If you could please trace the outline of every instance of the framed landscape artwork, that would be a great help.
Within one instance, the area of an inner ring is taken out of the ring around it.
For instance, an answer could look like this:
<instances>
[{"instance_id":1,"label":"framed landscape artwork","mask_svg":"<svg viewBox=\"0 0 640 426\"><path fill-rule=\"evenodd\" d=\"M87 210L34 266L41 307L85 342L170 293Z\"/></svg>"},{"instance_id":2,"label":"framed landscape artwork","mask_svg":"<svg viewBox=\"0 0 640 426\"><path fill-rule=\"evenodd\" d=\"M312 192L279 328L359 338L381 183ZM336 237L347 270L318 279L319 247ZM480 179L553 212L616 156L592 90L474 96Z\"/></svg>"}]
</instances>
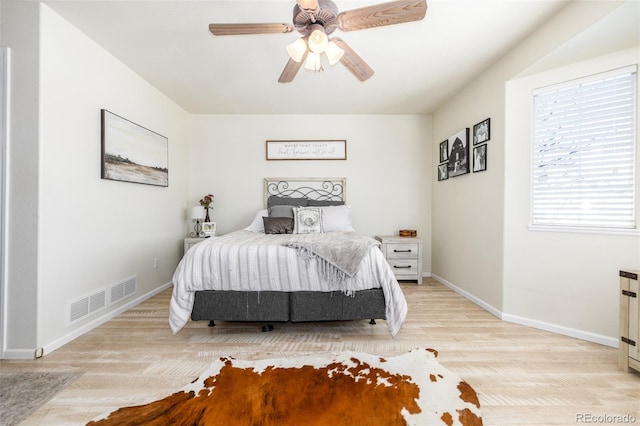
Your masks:
<instances>
[{"instance_id":1,"label":"framed landscape artwork","mask_svg":"<svg viewBox=\"0 0 640 426\"><path fill-rule=\"evenodd\" d=\"M106 110L101 109L101 141L102 147L101 178L105 179L168 187L168 139L163 136L145 128Z\"/></svg>"},{"instance_id":2,"label":"framed landscape artwork","mask_svg":"<svg viewBox=\"0 0 640 426\"><path fill-rule=\"evenodd\" d=\"M448 139L448 158L447 162L448 168L448 177L454 177L469 173L470 169L469 148L469 128L466 128L453 135Z\"/></svg>"}]
</instances>

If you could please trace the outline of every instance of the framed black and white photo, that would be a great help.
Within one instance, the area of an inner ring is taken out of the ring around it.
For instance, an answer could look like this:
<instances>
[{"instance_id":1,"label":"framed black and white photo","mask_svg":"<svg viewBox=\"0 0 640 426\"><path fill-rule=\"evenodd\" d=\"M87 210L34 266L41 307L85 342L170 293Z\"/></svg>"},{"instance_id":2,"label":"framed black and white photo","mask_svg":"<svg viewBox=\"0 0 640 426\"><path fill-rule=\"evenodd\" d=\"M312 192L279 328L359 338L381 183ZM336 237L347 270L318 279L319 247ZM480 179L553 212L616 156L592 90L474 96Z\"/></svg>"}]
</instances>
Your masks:
<instances>
[{"instance_id":1,"label":"framed black and white photo","mask_svg":"<svg viewBox=\"0 0 640 426\"><path fill-rule=\"evenodd\" d=\"M439 162L441 163L447 161L448 157L448 140L445 140L439 144Z\"/></svg>"},{"instance_id":2,"label":"framed black and white photo","mask_svg":"<svg viewBox=\"0 0 640 426\"><path fill-rule=\"evenodd\" d=\"M488 118L478 123L473 126L473 146L481 144L490 140L490 118Z\"/></svg>"},{"instance_id":3,"label":"framed black and white photo","mask_svg":"<svg viewBox=\"0 0 640 426\"><path fill-rule=\"evenodd\" d=\"M110 112L102 108L101 113L101 138L102 152L101 167L101 178L105 179L168 187L168 139L161 135Z\"/></svg>"},{"instance_id":4,"label":"framed black and white photo","mask_svg":"<svg viewBox=\"0 0 640 426\"><path fill-rule=\"evenodd\" d=\"M448 169L448 177L454 177L469 173L470 169L469 148L469 128L466 128L453 135L448 139L448 157L447 161Z\"/></svg>"},{"instance_id":5,"label":"framed black and white photo","mask_svg":"<svg viewBox=\"0 0 640 426\"><path fill-rule=\"evenodd\" d=\"M438 181L442 181L448 179L448 167L447 163L443 163L438 165Z\"/></svg>"},{"instance_id":6,"label":"framed black and white photo","mask_svg":"<svg viewBox=\"0 0 640 426\"><path fill-rule=\"evenodd\" d=\"M487 143L473 148L473 173L487 170Z\"/></svg>"}]
</instances>

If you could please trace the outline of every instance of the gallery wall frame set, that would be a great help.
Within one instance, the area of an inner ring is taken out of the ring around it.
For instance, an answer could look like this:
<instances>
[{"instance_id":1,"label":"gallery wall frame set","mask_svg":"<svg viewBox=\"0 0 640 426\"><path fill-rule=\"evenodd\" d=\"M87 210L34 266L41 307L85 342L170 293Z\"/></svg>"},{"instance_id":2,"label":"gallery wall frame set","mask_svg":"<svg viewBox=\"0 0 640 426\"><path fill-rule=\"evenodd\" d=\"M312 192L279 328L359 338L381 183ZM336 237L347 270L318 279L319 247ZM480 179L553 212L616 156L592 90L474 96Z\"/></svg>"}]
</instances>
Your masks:
<instances>
[{"instance_id":1,"label":"gallery wall frame set","mask_svg":"<svg viewBox=\"0 0 640 426\"><path fill-rule=\"evenodd\" d=\"M101 178L111 180L167 187L168 183L168 141L166 137L130 121L107 110L102 108L101 113Z\"/></svg>"},{"instance_id":2,"label":"gallery wall frame set","mask_svg":"<svg viewBox=\"0 0 640 426\"><path fill-rule=\"evenodd\" d=\"M490 117L478 123L473 126L471 134L471 140L473 144L473 148L472 155L470 155L470 128L465 128L459 131L444 141L440 142L439 147L438 182L454 177L470 173L471 171L475 173L487 170L487 143L490 139ZM474 167L470 167L472 162Z\"/></svg>"}]
</instances>

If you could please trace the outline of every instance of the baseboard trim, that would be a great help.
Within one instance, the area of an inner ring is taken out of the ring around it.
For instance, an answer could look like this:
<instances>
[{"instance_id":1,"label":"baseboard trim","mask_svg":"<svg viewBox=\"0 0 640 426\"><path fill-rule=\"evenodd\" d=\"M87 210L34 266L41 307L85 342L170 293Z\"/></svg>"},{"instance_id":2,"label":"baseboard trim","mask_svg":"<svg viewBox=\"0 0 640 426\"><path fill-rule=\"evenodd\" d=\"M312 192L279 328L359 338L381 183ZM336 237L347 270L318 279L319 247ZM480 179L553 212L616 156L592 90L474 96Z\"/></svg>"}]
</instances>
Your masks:
<instances>
[{"instance_id":1,"label":"baseboard trim","mask_svg":"<svg viewBox=\"0 0 640 426\"><path fill-rule=\"evenodd\" d=\"M439 282L472 302L481 307L493 315L502 320L502 312L497 309L496 308L457 286L450 282L435 274L432 274L432 277Z\"/></svg>"},{"instance_id":2,"label":"baseboard trim","mask_svg":"<svg viewBox=\"0 0 640 426\"><path fill-rule=\"evenodd\" d=\"M574 329L542 321L510 314L504 313L473 295L433 273L432 277L439 282L487 311L498 318L505 321L558 334L612 347L618 348L619 344L618 340L610 337L581 330Z\"/></svg>"},{"instance_id":3,"label":"baseboard trim","mask_svg":"<svg viewBox=\"0 0 640 426\"><path fill-rule=\"evenodd\" d=\"M9 348L4 350L2 360L34 360L34 349L17 349L19 348L13 349Z\"/></svg>"},{"instance_id":4,"label":"baseboard trim","mask_svg":"<svg viewBox=\"0 0 640 426\"><path fill-rule=\"evenodd\" d=\"M554 324L515 315L503 313L501 318L506 321L558 334L608 346L618 348L620 344L618 340L610 337L581 330L574 329Z\"/></svg>"},{"instance_id":5,"label":"baseboard trim","mask_svg":"<svg viewBox=\"0 0 640 426\"><path fill-rule=\"evenodd\" d=\"M125 304L96 318L90 322L78 328L58 339L42 347L41 352L35 351L41 356L45 356L80 336L110 320L163 291L172 286L172 282L168 282L153 290L132 300ZM34 350L29 350L30 359L34 359ZM9 354L5 351L5 355Z\"/></svg>"}]
</instances>

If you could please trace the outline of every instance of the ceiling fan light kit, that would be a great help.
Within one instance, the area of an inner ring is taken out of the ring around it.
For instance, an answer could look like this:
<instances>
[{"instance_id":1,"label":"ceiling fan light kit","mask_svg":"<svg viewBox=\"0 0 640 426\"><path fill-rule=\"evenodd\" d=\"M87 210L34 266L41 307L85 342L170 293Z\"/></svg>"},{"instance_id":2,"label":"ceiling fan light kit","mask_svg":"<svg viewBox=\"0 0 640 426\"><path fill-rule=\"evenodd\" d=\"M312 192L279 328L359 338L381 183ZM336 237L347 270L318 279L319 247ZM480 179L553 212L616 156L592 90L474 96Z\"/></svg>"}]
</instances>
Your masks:
<instances>
[{"instance_id":1,"label":"ceiling fan light kit","mask_svg":"<svg viewBox=\"0 0 640 426\"><path fill-rule=\"evenodd\" d=\"M327 46L325 53L329 61L330 65L334 65L341 60L344 54L344 50L339 47L334 41L330 41Z\"/></svg>"},{"instance_id":2,"label":"ceiling fan light kit","mask_svg":"<svg viewBox=\"0 0 640 426\"><path fill-rule=\"evenodd\" d=\"M303 38L300 38L295 41L287 46L286 50L290 58L296 62L301 62L307 50L307 44Z\"/></svg>"},{"instance_id":3,"label":"ceiling fan light kit","mask_svg":"<svg viewBox=\"0 0 640 426\"><path fill-rule=\"evenodd\" d=\"M324 29L321 24L312 24L309 29L311 30L307 43L310 50L315 53L323 53L326 49L329 41Z\"/></svg>"},{"instance_id":4,"label":"ceiling fan light kit","mask_svg":"<svg viewBox=\"0 0 640 426\"><path fill-rule=\"evenodd\" d=\"M425 16L427 7L426 0L400 0L354 9L339 13L336 4L331 0L298 0L293 9L293 25L273 23L209 24L209 31L216 36L251 34L286 33L296 30L303 36L286 47L289 59L278 81L283 83L292 81L306 59L305 68L317 72L322 71L321 54L325 53L331 66L339 61L362 82L374 75L373 69L345 42L339 38L328 39L337 28L345 32L422 20Z\"/></svg>"},{"instance_id":5,"label":"ceiling fan light kit","mask_svg":"<svg viewBox=\"0 0 640 426\"><path fill-rule=\"evenodd\" d=\"M305 65L305 69L316 72L320 72L323 71L323 70L320 53L318 53L312 52L308 54L307 59Z\"/></svg>"}]
</instances>

